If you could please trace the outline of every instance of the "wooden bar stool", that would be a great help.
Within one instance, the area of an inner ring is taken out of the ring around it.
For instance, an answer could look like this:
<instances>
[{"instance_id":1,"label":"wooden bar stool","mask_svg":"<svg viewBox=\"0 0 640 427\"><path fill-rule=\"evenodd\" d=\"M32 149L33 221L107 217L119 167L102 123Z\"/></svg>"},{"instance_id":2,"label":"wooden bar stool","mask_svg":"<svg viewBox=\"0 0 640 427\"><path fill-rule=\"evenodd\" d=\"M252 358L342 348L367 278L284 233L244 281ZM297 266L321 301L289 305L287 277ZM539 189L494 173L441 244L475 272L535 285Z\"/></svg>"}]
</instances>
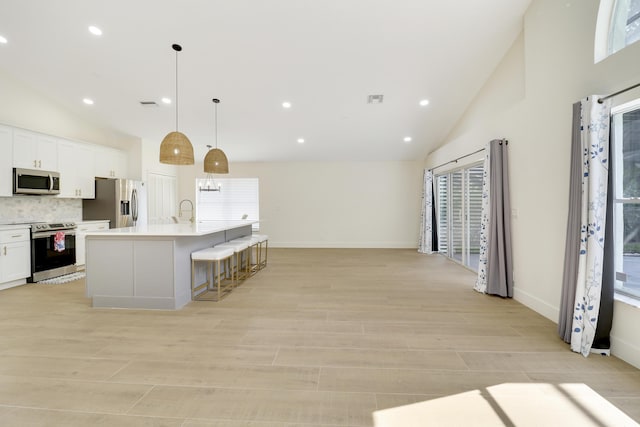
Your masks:
<instances>
[{"instance_id":1,"label":"wooden bar stool","mask_svg":"<svg viewBox=\"0 0 640 427\"><path fill-rule=\"evenodd\" d=\"M233 289L234 285L233 280L225 284L226 279L222 274L223 263L225 275L231 270L230 262L234 254L233 248L222 248L214 247L200 250L191 253L191 300L206 300L219 301L225 295ZM196 262L206 262L206 281L198 285L195 284L195 266Z\"/></svg>"}]
</instances>

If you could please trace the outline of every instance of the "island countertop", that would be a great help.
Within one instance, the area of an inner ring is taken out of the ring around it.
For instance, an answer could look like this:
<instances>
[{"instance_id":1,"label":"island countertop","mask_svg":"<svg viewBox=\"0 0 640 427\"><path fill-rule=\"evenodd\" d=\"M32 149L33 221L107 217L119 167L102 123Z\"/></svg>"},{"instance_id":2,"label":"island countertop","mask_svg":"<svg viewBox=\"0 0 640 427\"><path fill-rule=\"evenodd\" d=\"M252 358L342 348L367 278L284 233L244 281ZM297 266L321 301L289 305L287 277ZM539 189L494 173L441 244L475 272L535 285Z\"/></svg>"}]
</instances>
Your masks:
<instances>
[{"instance_id":1,"label":"island countertop","mask_svg":"<svg viewBox=\"0 0 640 427\"><path fill-rule=\"evenodd\" d=\"M181 236L203 236L233 229L245 227L257 222L256 220L222 220L218 221L206 221L194 223L179 223L161 224L139 225L132 227L115 228L106 230L90 231L86 232L86 236L106 236L113 237L124 236L128 237L141 236L151 237L170 236L180 237Z\"/></svg>"}]
</instances>

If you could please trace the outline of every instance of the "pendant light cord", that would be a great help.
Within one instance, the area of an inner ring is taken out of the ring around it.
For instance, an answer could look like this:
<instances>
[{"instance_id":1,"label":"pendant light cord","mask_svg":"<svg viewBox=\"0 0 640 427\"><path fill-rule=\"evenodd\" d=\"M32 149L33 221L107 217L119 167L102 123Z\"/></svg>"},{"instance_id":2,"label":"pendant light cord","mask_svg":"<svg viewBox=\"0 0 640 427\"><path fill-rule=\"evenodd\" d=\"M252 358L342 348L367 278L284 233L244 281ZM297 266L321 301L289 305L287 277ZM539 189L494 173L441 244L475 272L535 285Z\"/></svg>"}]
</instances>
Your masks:
<instances>
[{"instance_id":1,"label":"pendant light cord","mask_svg":"<svg viewBox=\"0 0 640 427\"><path fill-rule=\"evenodd\" d=\"M220 104L220 100L216 98L212 99L212 101L214 104L214 127L215 125L214 134L214 138L216 150L218 148L217 146L218 134L217 115L217 106L219 102Z\"/></svg>"},{"instance_id":2,"label":"pendant light cord","mask_svg":"<svg viewBox=\"0 0 640 427\"><path fill-rule=\"evenodd\" d=\"M214 114L215 132L215 144L217 150L218 146L217 148L218 133L217 116L217 103L214 103L215 107L214 110Z\"/></svg>"},{"instance_id":3,"label":"pendant light cord","mask_svg":"<svg viewBox=\"0 0 640 427\"><path fill-rule=\"evenodd\" d=\"M179 129L178 124L178 50L176 50L176 56L175 63L176 61L175 68L176 66L175 80L175 84L176 92L175 96L176 102L176 109L175 107L176 113L176 133Z\"/></svg>"}]
</instances>

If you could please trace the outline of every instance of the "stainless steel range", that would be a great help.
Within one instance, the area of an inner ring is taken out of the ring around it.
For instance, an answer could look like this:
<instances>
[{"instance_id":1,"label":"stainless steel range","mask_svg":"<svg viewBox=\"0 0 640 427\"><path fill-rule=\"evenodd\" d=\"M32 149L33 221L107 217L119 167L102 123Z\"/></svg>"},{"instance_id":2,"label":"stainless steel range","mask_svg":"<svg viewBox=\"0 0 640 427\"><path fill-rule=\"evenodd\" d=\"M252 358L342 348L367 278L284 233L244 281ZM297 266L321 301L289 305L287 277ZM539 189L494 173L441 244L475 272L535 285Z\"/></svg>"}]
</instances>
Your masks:
<instances>
[{"instance_id":1,"label":"stainless steel range","mask_svg":"<svg viewBox=\"0 0 640 427\"><path fill-rule=\"evenodd\" d=\"M73 222L65 222L47 223L40 222L31 224L31 277L27 280L30 282L35 282L76 272L76 224Z\"/></svg>"}]
</instances>

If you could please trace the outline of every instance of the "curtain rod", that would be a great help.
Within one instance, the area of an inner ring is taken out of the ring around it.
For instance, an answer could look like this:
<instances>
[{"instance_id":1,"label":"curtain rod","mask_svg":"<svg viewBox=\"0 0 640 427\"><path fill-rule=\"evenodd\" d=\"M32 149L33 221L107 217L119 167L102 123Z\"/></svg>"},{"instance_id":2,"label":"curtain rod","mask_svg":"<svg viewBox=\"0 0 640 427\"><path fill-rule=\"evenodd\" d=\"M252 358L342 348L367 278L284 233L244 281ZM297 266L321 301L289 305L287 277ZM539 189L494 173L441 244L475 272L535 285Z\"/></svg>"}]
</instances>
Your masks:
<instances>
[{"instance_id":1,"label":"curtain rod","mask_svg":"<svg viewBox=\"0 0 640 427\"><path fill-rule=\"evenodd\" d=\"M640 86L640 83L639 83L632 86L626 88L614 93L598 99L598 103L603 103L603 101L621 94L633 89L634 89Z\"/></svg>"},{"instance_id":2,"label":"curtain rod","mask_svg":"<svg viewBox=\"0 0 640 427\"><path fill-rule=\"evenodd\" d=\"M430 169L428 170L432 171L442 166L446 165L450 163L454 163L466 157L468 157L483 151L486 149L482 148L473 152L459 157L455 159L441 164Z\"/></svg>"}]
</instances>

